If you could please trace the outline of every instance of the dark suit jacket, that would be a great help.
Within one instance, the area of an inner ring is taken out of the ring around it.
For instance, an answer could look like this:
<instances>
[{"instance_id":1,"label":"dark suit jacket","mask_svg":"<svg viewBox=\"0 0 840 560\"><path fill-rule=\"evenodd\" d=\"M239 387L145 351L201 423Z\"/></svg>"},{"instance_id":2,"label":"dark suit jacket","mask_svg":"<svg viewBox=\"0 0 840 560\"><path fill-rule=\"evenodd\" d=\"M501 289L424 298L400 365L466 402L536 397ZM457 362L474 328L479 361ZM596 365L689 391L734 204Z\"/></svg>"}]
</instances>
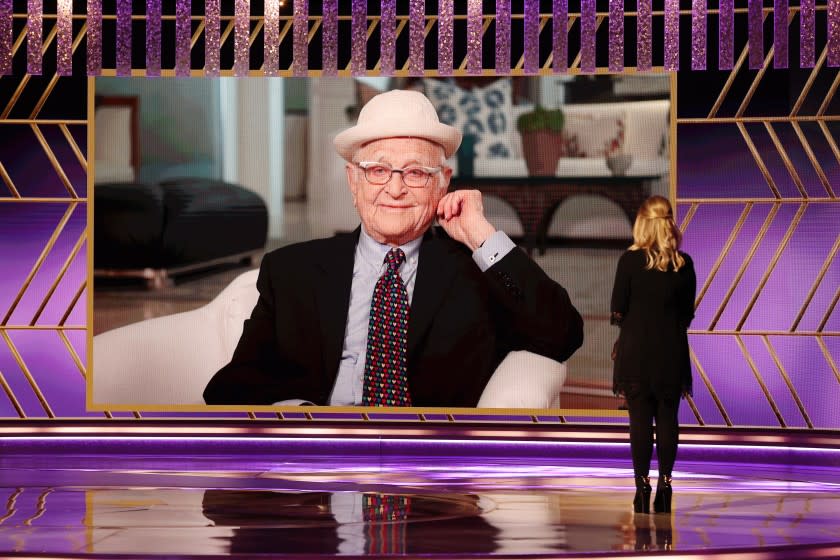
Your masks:
<instances>
[{"instance_id":1,"label":"dark suit jacket","mask_svg":"<svg viewBox=\"0 0 840 560\"><path fill-rule=\"evenodd\" d=\"M519 249L515 249L482 274L468 248L436 229L428 231L421 246L408 327L407 366L410 392L414 406L475 407L491 374L510 350L527 350L565 362L582 343L582 320L565 290ZM257 283L260 296L235 351L231 362L214 375L203 393L207 404L268 404L287 399L300 398L326 406L338 372L348 312L355 252L360 230L354 232L283 247L264 256Z\"/></svg>"}]
</instances>

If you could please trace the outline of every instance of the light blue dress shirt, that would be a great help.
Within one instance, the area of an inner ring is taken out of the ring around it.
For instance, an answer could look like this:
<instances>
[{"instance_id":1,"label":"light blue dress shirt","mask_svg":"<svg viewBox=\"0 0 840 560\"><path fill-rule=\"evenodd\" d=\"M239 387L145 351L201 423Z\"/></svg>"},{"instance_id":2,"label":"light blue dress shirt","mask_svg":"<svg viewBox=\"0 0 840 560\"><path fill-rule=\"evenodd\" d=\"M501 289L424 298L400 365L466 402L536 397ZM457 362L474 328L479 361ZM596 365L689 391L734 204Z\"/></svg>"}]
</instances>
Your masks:
<instances>
[{"instance_id":1,"label":"light blue dress shirt","mask_svg":"<svg viewBox=\"0 0 840 560\"><path fill-rule=\"evenodd\" d=\"M372 297L376 283L386 269L385 257L392 246L376 242L362 227L355 254L348 315L338 374L329 401L330 406L348 406L361 405L364 381L368 330ZM504 257L516 246L504 232L496 231L471 255L483 273ZM422 237L400 246L407 258L400 267L399 273L406 287L409 303L412 302ZM299 399L289 399L274 404L290 405L313 404Z\"/></svg>"}]
</instances>

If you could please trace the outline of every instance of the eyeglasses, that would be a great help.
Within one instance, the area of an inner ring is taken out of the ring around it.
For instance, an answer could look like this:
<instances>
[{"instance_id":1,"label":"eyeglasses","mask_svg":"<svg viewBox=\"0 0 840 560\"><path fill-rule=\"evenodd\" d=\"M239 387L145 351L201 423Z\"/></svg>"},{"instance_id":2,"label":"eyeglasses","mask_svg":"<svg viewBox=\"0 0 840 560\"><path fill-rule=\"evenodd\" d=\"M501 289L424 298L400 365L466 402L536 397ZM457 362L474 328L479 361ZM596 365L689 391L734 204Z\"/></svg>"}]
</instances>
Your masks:
<instances>
[{"instance_id":1,"label":"eyeglasses","mask_svg":"<svg viewBox=\"0 0 840 560\"><path fill-rule=\"evenodd\" d=\"M414 188L424 188L428 183L429 179L432 175L441 171L441 167L412 166L401 169L394 168L387 164L378 162L363 161L356 163L364 172L365 177L368 182L375 185L383 185L389 182L394 172L400 173L403 182L407 187Z\"/></svg>"}]
</instances>

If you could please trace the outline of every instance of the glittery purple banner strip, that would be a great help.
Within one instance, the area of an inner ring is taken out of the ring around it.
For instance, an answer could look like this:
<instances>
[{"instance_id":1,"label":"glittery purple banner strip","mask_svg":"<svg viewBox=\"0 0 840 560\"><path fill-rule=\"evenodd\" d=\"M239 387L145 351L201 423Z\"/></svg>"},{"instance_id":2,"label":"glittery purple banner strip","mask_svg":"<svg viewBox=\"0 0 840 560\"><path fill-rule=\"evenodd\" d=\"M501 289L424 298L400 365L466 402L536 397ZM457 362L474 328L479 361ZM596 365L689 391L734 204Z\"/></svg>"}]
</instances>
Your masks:
<instances>
[{"instance_id":1,"label":"glittery purple banner strip","mask_svg":"<svg viewBox=\"0 0 840 560\"><path fill-rule=\"evenodd\" d=\"M367 29L367 4L366 0L353 0L352 5L351 28L351 75L356 76L364 75L366 71Z\"/></svg>"},{"instance_id":2,"label":"glittery purple banner strip","mask_svg":"<svg viewBox=\"0 0 840 560\"><path fill-rule=\"evenodd\" d=\"M666 71L679 71L679 0L665 0L664 21L664 67Z\"/></svg>"},{"instance_id":3,"label":"glittery purple banner strip","mask_svg":"<svg viewBox=\"0 0 840 560\"><path fill-rule=\"evenodd\" d=\"M453 72L453 50L454 28L454 11L453 0L439 0L438 19L438 64L437 66L439 75L451 75Z\"/></svg>"},{"instance_id":4,"label":"glittery purple banner strip","mask_svg":"<svg viewBox=\"0 0 840 560\"><path fill-rule=\"evenodd\" d=\"M692 70L705 70L707 66L707 9L706 0L692 0L692 37L691 66Z\"/></svg>"},{"instance_id":5,"label":"glittery purple banner strip","mask_svg":"<svg viewBox=\"0 0 840 560\"><path fill-rule=\"evenodd\" d=\"M0 0L0 75L7 75L11 74L12 68L12 19L13 15L12 0Z\"/></svg>"},{"instance_id":6,"label":"glittery purple banner strip","mask_svg":"<svg viewBox=\"0 0 840 560\"><path fill-rule=\"evenodd\" d=\"M422 76L424 72L424 60L425 52L424 48L425 32L425 0L409 0L409 75L414 76Z\"/></svg>"},{"instance_id":7,"label":"glittery purple banner strip","mask_svg":"<svg viewBox=\"0 0 840 560\"><path fill-rule=\"evenodd\" d=\"M774 67L778 69L783 69L788 68L789 64L788 39L788 24L789 4L788 0L774 0Z\"/></svg>"},{"instance_id":8,"label":"glittery purple banner strip","mask_svg":"<svg viewBox=\"0 0 840 560\"><path fill-rule=\"evenodd\" d=\"M249 75L250 65L250 47L249 43L250 37L250 2L247 0L235 0L234 23L234 59L233 72L236 77L243 77Z\"/></svg>"},{"instance_id":9,"label":"glittery purple banner strip","mask_svg":"<svg viewBox=\"0 0 840 560\"><path fill-rule=\"evenodd\" d=\"M652 69L652 0L637 0L637 20L636 25L637 47L637 69L640 71L648 71Z\"/></svg>"},{"instance_id":10,"label":"glittery purple banner strip","mask_svg":"<svg viewBox=\"0 0 840 560\"><path fill-rule=\"evenodd\" d=\"M815 0L800 0L800 67L805 68L813 68L815 64Z\"/></svg>"},{"instance_id":11,"label":"glittery purple banner strip","mask_svg":"<svg viewBox=\"0 0 840 560\"><path fill-rule=\"evenodd\" d=\"M324 0L322 3L322 22L321 26L322 30L322 76L337 76L337 39L338 11L337 0Z\"/></svg>"},{"instance_id":12,"label":"glittery purple banner strip","mask_svg":"<svg viewBox=\"0 0 840 560\"><path fill-rule=\"evenodd\" d=\"M58 4L56 25L57 27L57 59L56 63L58 76L67 76L72 75L72 0L59 0Z\"/></svg>"},{"instance_id":13,"label":"glittery purple banner strip","mask_svg":"<svg viewBox=\"0 0 840 560\"><path fill-rule=\"evenodd\" d=\"M117 6L116 53L116 76L131 76L131 70L132 16L132 6L131 0L117 0Z\"/></svg>"},{"instance_id":14,"label":"glittery purple banner strip","mask_svg":"<svg viewBox=\"0 0 840 560\"><path fill-rule=\"evenodd\" d=\"M763 65L764 50L763 49L763 15L762 11L763 5L763 0L748 0L748 33L749 69L760 69Z\"/></svg>"},{"instance_id":15,"label":"glittery purple banner strip","mask_svg":"<svg viewBox=\"0 0 840 560\"><path fill-rule=\"evenodd\" d=\"M559 73L568 71L568 4L567 0L553 0L552 7L552 31L553 35L552 50L552 71Z\"/></svg>"},{"instance_id":16,"label":"glittery purple banner strip","mask_svg":"<svg viewBox=\"0 0 840 560\"><path fill-rule=\"evenodd\" d=\"M88 76L97 76L101 74L102 44L102 15L101 0L87 0L87 15L86 52L87 59L86 68Z\"/></svg>"},{"instance_id":17,"label":"glittery purple banner strip","mask_svg":"<svg viewBox=\"0 0 840 560\"><path fill-rule=\"evenodd\" d=\"M581 0L581 19L580 26L581 30L580 49L581 56L580 61L580 66L581 72L588 73L594 73L596 65L596 4L595 0Z\"/></svg>"},{"instance_id":18,"label":"glittery purple banner strip","mask_svg":"<svg viewBox=\"0 0 840 560\"><path fill-rule=\"evenodd\" d=\"M539 0L525 0L524 27L524 72L527 74L536 74L539 70Z\"/></svg>"},{"instance_id":19,"label":"glittery purple banner strip","mask_svg":"<svg viewBox=\"0 0 840 560\"><path fill-rule=\"evenodd\" d=\"M205 0L205 75L209 77L218 77L220 74L220 31L221 27L220 16L220 0Z\"/></svg>"},{"instance_id":20,"label":"glittery purple banner strip","mask_svg":"<svg viewBox=\"0 0 840 560\"><path fill-rule=\"evenodd\" d=\"M42 72L42 26L43 8L41 0L28 0L27 7L28 20L27 21L27 73L33 75L40 75Z\"/></svg>"},{"instance_id":21,"label":"glittery purple banner strip","mask_svg":"<svg viewBox=\"0 0 840 560\"><path fill-rule=\"evenodd\" d=\"M827 51L827 65L833 67L840 66L840 0L828 0L828 28Z\"/></svg>"},{"instance_id":22,"label":"glittery purple banner strip","mask_svg":"<svg viewBox=\"0 0 840 560\"><path fill-rule=\"evenodd\" d=\"M481 74L482 70L482 17L483 13L481 0L468 0L467 8L468 12L467 17L467 70L468 74Z\"/></svg>"},{"instance_id":23,"label":"glittery purple banner strip","mask_svg":"<svg viewBox=\"0 0 840 560\"><path fill-rule=\"evenodd\" d=\"M511 4L510 0L496 0L495 31L496 29L495 38L496 43L495 54L495 71L497 75L509 75L511 68L510 56L511 42Z\"/></svg>"},{"instance_id":24,"label":"glittery purple banner strip","mask_svg":"<svg viewBox=\"0 0 840 560\"><path fill-rule=\"evenodd\" d=\"M395 43L396 41L396 0L381 0L380 29L380 74L387 76L393 75L395 71L396 57Z\"/></svg>"},{"instance_id":25,"label":"glittery purple banner strip","mask_svg":"<svg viewBox=\"0 0 840 560\"><path fill-rule=\"evenodd\" d=\"M146 33L145 37L146 59L146 76L161 76L161 22L162 15L161 0L146 0L146 14L145 23Z\"/></svg>"},{"instance_id":26,"label":"glittery purple banner strip","mask_svg":"<svg viewBox=\"0 0 840 560\"><path fill-rule=\"evenodd\" d=\"M190 55L191 47L191 0L177 0L176 7L176 50L175 73L177 77L187 77L190 75L191 65Z\"/></svg>"},{"instance_id":27,"label":"glittery purple banner strip","mask_svg":"<svg viewBox=\"0 0 840 560\"><path fill-rule=\"evenodd\" d=\"M299 77L308 75L308 0L294 0L293 5L293 75Z\"/></svg>"},{"instance_id":28,"label":"glittery purple banner strip","mask_svg":"<svg viewBox=\"0 0 840 560\"><path fill-rule=\"evenodd\" d=\"M279 75L279 45L280 39L279 8L280 0L266 0L264 3L264 52L263 71L266 76L275 76Z\"/></svg>"},{"instance_id":29,"label":"glittery purple banner strip","mask_svg":"<svg viewBox=\"0 0 840 560\"><path fill-rule=\"evenodd\" d=\"M720 0L719 9L719 55L718 66L720 70L732 70L734 63L734 0Z\"/></svg>"},{"instance_id":30,"label":"glittery purple banner strip","mask_svg":"<svg viewBox=\"0 0 840 560\"><path fill-rule=\"evenodd\" d=\"M621 72L624 68L624 0L610 0L609 5L609 61L608 66L610 71L615 72Z\"/></svg>"}]
</instances>

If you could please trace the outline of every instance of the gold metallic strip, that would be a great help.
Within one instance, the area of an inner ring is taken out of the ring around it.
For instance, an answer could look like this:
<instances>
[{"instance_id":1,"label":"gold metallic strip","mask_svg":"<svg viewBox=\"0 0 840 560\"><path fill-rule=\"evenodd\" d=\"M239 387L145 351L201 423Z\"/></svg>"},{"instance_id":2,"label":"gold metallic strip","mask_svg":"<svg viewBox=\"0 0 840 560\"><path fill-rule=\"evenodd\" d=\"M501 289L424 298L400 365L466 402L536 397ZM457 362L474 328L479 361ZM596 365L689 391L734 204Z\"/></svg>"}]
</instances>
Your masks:
<instances>
[{"instance_id":1,"label":"gold metallic strip","mask_svg":"<svg viewBox=\"0 0 840 560\"><path fill-rule=\"evenodd\" d=\"M30 115L29 119L36 119L50 95L51 95L59 79L59 75L57 73L52 75L48 84ZM75 37L72 43L71 50L71 57L76 51L83 37L85 37L87 28L87 24L86 21ZM46 47L43 52L46 54ZM52 29L57 30L57 26Z\"/></svg>"},{"instance_id":2,"label":"gold metallic strip","mask_svg":"<svg viewBox=\"0 0 840 560\"><path fill-rule=\"evenodd\" d=\"M774 331L766 330L739 330L723 329L711 331L707 331L696 329L689 329L688 334L709 335L730 335L753 336L762 336L766 335L773 336L781 336L794 337L799 336L803 337L824 336L835 336L840 337L840 331L834 332L823 332L818 330L810 331L801 331L791 332L787 330L778 330Z\"/></svg>"},{"instance_id":3,"label":"gold metallic strip","mask_svg":"<svg viewBox=\"0 0 840 560\"><path fill-rule=\"evenodd\" d=\"M709 331L713 331L720 318L746 270L764 238L781 206L780 204L773 204L761 228L737 272L734 278L716 311L708 328Z\"/></svg>"},{"instance_id":4,"label":"gold metallic strip","mask_svg":"<svg viewBox=\"0 0 840 560\"><path fill-rule=\"evenodd\" d=\"M582 54L580 48L577 54L569 67L570 72L573 69L579 70L581 59ZM597 32L605 18L608 14L603 15L599 15L596 19L596 23L595 32L597 35ZM570 22L569 29L571 29L571 25L577 18L571 17L570 13Z\"/></svg>"},{"instance_id":5,"label":"gold metallic strip","mask_svg":"<svg viewBox=\"0 0 840 560\"><path fill-rule=\"evenodd\" d=\"M835 77L835 78L821 105L816 114L819 118L825 116L825 112L833 99L840 85L840 72ZM825 49L821 55L821 60L825 58L826 54Z\"/></svg>"},{"instance_id":6,"label":"gold metallic strip","mask_svg":"<svg viewBox=\"0 0 840 560\"><path fill-rule=\"evenodd\" d=\"M11 316L34 277L42 265L70 218L77 205L77 202L71 202L35 263L33 267L25 279L18 293L0 324L6 326Z\"/></svg>"},{"instance_id":7,"label":"gold metallic strip","mask_svg":"<svg viewBox=\"0 0 840 560\"><path fill-rule=\"evenodd\" d=\"M199 24L196 29L191 38L190 46L190 50L191 54L198 40L203 33L206 27L206 20L202 17L199 22Z\"/></svg>"},{"instance_id":8,"label":"gold metallic strip","mask_svg":"<svg viewBox=\"0 0 840 560\"><path fill-rule=\"evenodd\" d=\"M88 170L86 158L70 132L68 127L64 124L60 124L59 128L65 137L71 149L76 156L80 164L86 173Z\"/></svg>"},{"instance_id":9,"label":"gold metallic strip","mask_svg":"<svg viewBox=\"0 0 840 560\"><path fill-rule=\"evenodd\" d=\"M12 180L4 166L0 160L0 178L6 185L13 197L17 199L22 198L19 192L16 188Z\"/></svg>"},{"instance_id":10,"label":"gold metallic strip","mask_svg":"<svg viewBox=\"0 0 840 560\"><path fill-rule=\"evenodd\" d=\"M55 416L44 395L25 363L23 359L6 331L0 331L0 335L5 341L22 372L30 385L44 410L49 418L53 419Z\"/></svg>"},{"instance_id":11,"label":"gold metallic strip","mask_svg":"<svg viewBox=\"0 0 840 560\"><path fill-rule=\"evenodd\" d=\"M762 67L757 72L755 77L735 115L737 117L741 117L751 101L760 83L768 68L770 68L770 61L772 60L774 52L774 48L771 46L766 55ZM765 12L762 22L766 19L766 14Z\"/></svg>"},{"instance_id":12,"label":"gold metallic strip","mask_svg":"<svg viewBox=\"0 0 840 560\"><path fill-rule=\"evenodd\" d=\"M46 154L52 166L58 175L72 199L77 199L79 198L69 179L65 173L52 149L47 142L40 129L39 125L35 124L31 124L30 126Z\"/></svg>"},{"instance_id":13,"label":"gold metallic strip","mask_svg":"<svg viewBox=\"0 0 840 560\"><path fill-rule=\"evenodd\" d=\"M690 395L686 395L686 402L688 403L700 426L705 426L705 422L704 422L700 413L693 399Z\"/></svg>"},{"instance_id":14,"label":"gold metallic strip","mask_svg":"<svg viewBox=\"0 0 840 560\"><path fill-rule=\"evenodd\" d=\"M29 324L29 326L35 326L43 311L72 263L86 240L86 232L84 229L75 244L52 283Z\"/></svg>"},{"instance_id":15,"label":"gold metallic strip","mask_svg":"<svg viewBox=\"0 0 840 560\"><path fill-rule=\"evenodd\" d=\"M540 17L539 24L538 34L537 39L537 43L539 46L539 35L542 34L544 28L549 18L547 17ZM524 51L514 67L517 70L522 70L524 67ZM489 26L489 23L496 18L487 18L484 29L481 31L483 36ZM544 66L547 69L551 67Z\"/></svg>"},{"instance_id":16,"label":"gold metallic strip","mask_svg":"<svg viewBox=\"0 0 840 560\"><path fill-rule=\"evenodd\" d=\"M23 526L31 526L33 522L39 518L45 513L46 509L46 497L55 490L52 488L48 488L40 494L36 503L36 510L34 515L23 521Z\"/></svg>"},{"instance_id":17,"label":"gold metallic strip","mask_svg":"<svg viewBox=\"0 0 840 560\"><path fill-rule=\"evenodd\" d=\"M753 205L752 203L747 203L744 208L739 218L733 227L727 240L719 254L715 262L709 272L700 291L697 296L695 303L695 308L697 308L708 290L716 275L719 269L732 247L749 215Z\"/></svg>"},{"instance_id":18,"label":"gold metallic strip","mask_svg":"<svg viewBox=\"0 0 840 560\"><path fill-rule=\"evenodd\" d=\"M774 269L803 216L808 206L808 203L803 203L798 209L792 220L790 225L785 233L753 294L750 299L741 318L736 326L736 330L740 330L746 321L763 289Z\"/></svg>"},{"instance_id":19,"label":"gold metallic strip","mask_svg":"<svg viewBox=\"0 0 840 560\"><path fill-rule=\"evenodd\" d=\"M292 20L286 22L280 32L278 42L278 48L283 42L288 33L292 27ZM261 68L264 69L264 62Z\"/></svg>"},{"instance_id":20,"label":"gold metallic strip","mask_svg":"<svg viewBox=\"0 0 840 560\"><path fill-rule=\"evenodd\" d=\"M832 263L840 247L840 235L838 235L832 247L822 265L806 297L804 302L796 316L790 328L791 332L796 331L799 324L820 285Z\"/></svg>"},{"instance_id":21,"label":"gold metallic strip","mask_svg":"<svg viewBox=\"0 0 840 560\"><path fill-rule=\"evenodd\" d=\"M2 113L0 113L0 120L5 120L11 112L29 81L32 75L28 74L25 74L22 78ZM21 31L13 46L11 57L14 57L26 37L27 29L25 26Z\"/></svg>"},{"instance_id":22,"label":"gold metallic strip","mask_svg":"<svg viewBox=\"0 0 840 560\"><path fill-rule=\"evenodd\" d=\"M19 203L73 203L86 202L88 198L77 198L75 199L63 197L27 197L23 196L20 198L4 197L0 197L0 203L8 203L12 202Z\"/></svg>"},{"instance_id":23,"label":"gold metallic strip","mask_svg":"<svg viewBox=\"0 0 840 560\"><path fill-rule=\"evenodd\" d=\"M68 351L72 359L78 368L83 380L87 379L85 367L72 344L67 337L63 331L58 331L58 334Z\"/></svg>"},{"instance_id":24,"label":"gold metallic strip","mask_svg":"<svg viewBox=\"0 0 840 560\"><path fill-rule=\"evenodd\" d=\"M825 197L811 197L807 198L797 197L786 197L781 199L761 197L749 198L722 197L720 198L690 198L678 199L677 202L684 204L690 203L707 204L722 204L743 203L752 202L757 204L761 203L784 204L796 204L807 203L811 204L818 203L834 203L838 200Z\"/></svg>"},{"instance_id":25,"label":"gold metallic strip","mask_svg":"<svg viewBox=\"0 0 840 560\"><path fill-rule=\"evenodd\" d=\"M771 407L781 427L787 427L786 423L778 407L763 378L741 338L737 335L735 335L735 339L756 379L764 395Z\"/></svg>"},{"instance_id":26,"label":"gold metallic strip","mask_svg":"<svg viewBox=\"0 0 840 560\"><path fill-rule=\"evenodd\" d=\"M249 419L254 420L256 419L256 414L253 412L248 412L247 414Z\"/></svg>"},{"instance_id":27,"label":"gold metallic strip","mask_svg":"<svg viewBox=\"0 0 840 560\"><path fill-rule=\"evenodd\" d=\"M826 59L827 50L825 47L821 53L805 84L790 113L790 117L796 117L805 101Z\"/></svg>"},{"instance_id":28,"label":"gold metallic strip","mask_svg":"<svg viewBox=\"0 0 840 560\"><path fill-rule=\"evenodd\" d=\"M800 194L803 198L808 199L809 195L805 188L803 183L787 151L781 142L772 125L773 124L765 121L764 125L776 149Z\"/></svg>"},{"instance_id":29,"label":"gold metallic strip","mask_svg":"<svg viewBox=\"0 0 840 560\"><path fill-rule=\"evenodd\" d=\"M264 26L264 20L260 19L255 26L249 37L249 49L252 48L259 34Z\"/></svg>"},{"instance_id":30,"label":"gold metallic strip","mask_svg":"<svg viewBox=\"0 0 840 560\"><path fill-rule=\"evenodd\" d=\"M219 47L220 53L225 44L235 27L235 22L232 17L228 22L228 24L223 31L220 36Z\"/></svg>"},{"instance_id":31,"label":"gold metallic strip","mask_svg":"<svg viewBox=\"0 0 840 560\"><path fill-rule=\"evenodd\" d=\"M482 20L482 24L481 37L483 38L492 20L490 17L485 16ZM467 72L467 67L469 55L466 53L458 66L457 70L463 72ZM438 18L434 19L437 23Z\"/></svg>"},{"instance_id":32,"label":"gold metallic strip","mask_svg":"<svg viewBox=\"0 0 840 560\"><path fill-rule=\"evenodd\" d=\"M59 322L59 327L62 327L72 312L85 289L87 285L87 278L85 278L76 292L68 307Z\"/></svg>"},{"instance_id":33,"label":"gold metallic strip","mask_svg":"<svg viewBox=\"0 0 840 560\"><path fill-rule=\"evenodd\" d=\"M2 525L5 521L13 516L17 511L15 506L17 498L24 491L23 488L16 488L16 490L11 493L6 503L6 514L0 518L0 525Z\"/></svg>"},{"instance_id":34,"label":"gold metallic strip","mask_svg":"<svg viewBox=\"0 0 840 560\"><path fill-rule=\"evenodd\" d=\"M743 138L757 166L767 182L768 186L772 192L775 199L780 199L781 195L769 170L764 162L760 152L754 144L749 133L743 123L737 123L737 127ZM766 122L764 126L769 126Z\"/></svg>"},{"instance_id":35,"label":"gold metallic strip","mask_svg":"<svg viewBox=\"0 0 840 560\"><path fill-rule=\"evenodd\" d=\"M834 296L816 330L822 334L827 334L822 332L832 313L835 308L840 300L840 285L834 295Z\"/></svg>"},{"instance_id":36,"label":"gold metallic strip","mask_svg":"<svg viewBox=\"0 0 840 560\"><path fill-rule=\"evenodd\" d=\"M311 43L311 42L321 25L322 18L317 18L312 26L309 30L307 38L307 44Z\"/></svg>"},{"instance_id":37,"label":"gold metallic strip","mask_svg":"<svg viewBox=\"0 0 840 560\"><path fill-rule=\"evenodd\" d=\"M727 412L715 390L708 376L705 372L696 355L692 348L689 348L690 357L702 379L722 417L727 426L734 426Z\"/></svg>"},{"instance_id":38,"label":"gold metallic strip","mask_svg":"<svg viewBox=\"0 0 840 560\"><path fill-rule=\"evenodd\" d=\"M699 203L692 203L689 208L680 226L680 231L684 233L692 220L697 211L699 207Z\"/></svg>"},{"instance_id":39,"label":"gold metallic strip","mask_svg":"<svg viewBox=\"0 0 840 560\"><path fill-rule=\"evenodd\" d=\"M33 326L25 325L14 325L12 326L0 326L0 330L15 331L82 331L87 330L88 327L84 325L67 326L59 325L37 325Z\"/></svg>"},{"instance_id":40,"label":"gold metallic strip","mask_svg":"<svg viewBox=\"0 0 840 560\"><path fill-rule=\"evenodd\" d=\"M840 148L828 129L826 123L822 121L818 123L824 135L839 165L840 163ZM840 78L840 73L838 73L838 77Z\"/></svg>"},{"instance_id":41,"label":"gold metallic strip","mask_svg":"<svg viewBox=\"0 0 840 560\"><path fill-rule=\"evenodd\" d=\"M790 377L786 371L770 341L767 336L763 336L762 339L770 355L784 380L804 419L808 428L813 429L814 427L813 423L810 418L805 407L800 398L794 386Z\"/></svg>"},{"instance_id":42,"label":"gold metallic strip","mask_svg":"<svg viewBox=\"0 0 840 560\"><path fill-rule=\"evenodd\" d=\"M811 116L807 115L798 115L794 117L785 116L781 117L777 116L735 117L694 118L684 117L677 118L678 124L708 124L745 123L753 123L776 122L786 123L793 122L835 122L840 121L840 115Z\"/></svg>"},{"instance_id":43,"label":"gold metallic strip","mask_svg":"<svg viewBox=\"0 0 840 560\"><path fill-rule=\"evenodd\" d=\"M0 386L6 394L17 413L20 418L26 418L26 415L15 395L11 388L8 384L1 370L0 373Z\"/></svg>"},{"instance_id":44,"label":"gold metallic strip","mask_svg":"<svg viewBox=\"0 0 840 560\"><path fill-rule=\"evenodd\" d=\"M824 342L821 336L817 336L816 339L821 350L827 363L837 379L838 383L840 383L840 370L834 360L832 356Z\"/></svg>"},{"instance_id":45,"label":"gold metallic strip","mask_svg":"<svg viewBox=\"0 0 840 560\"><path fill-rule=\"evenodd\" d=\"M34 119L26 118L24 119L3 119L0 123L0 128L4 125L16 125L23 124L28 125L34 123L44 125L84 125L88 124L88 120L70 119Z\"/></svg>"},{"instance_id":46,"label":"gold metallic strip","mask_svg":"<svg viewBox=\"0 0 840 560\"><path fill-rule=\"evenodd\" d=\"M815 170L826 192L830 198L837 198L824 171L813 151L813 150L799 123L793 122L791 124L799 139L802 144L807 156Z\"/></svg>"},{"instance_id":47,"label":"gold metallic strip","mask_svg":"<svg viewBox=\"0 0 840 560\"><path fill-rule=\"evenodd\" d=\"M706 119L698 119L702 121L714 118L726 97L729 93L736 78L747 58L748 50L748 44L745 44L733 68L731 69L728 77L709 113Z\"/></svg>"},{"instance_id":48,"label":"gold metallic strip","mask_svg":"<svg viewBox=\"0 0 840 560\"><path fill-rule=\"evenodd\" d=\"M366 41L365 45L367 48L367 41L369 41L378 22L378 18L369 23L366 29ZM351 72L352 67L352 57L345 67L345 71ZM379 66L380 59L377 59L377 63L374 68L380 67ZM365 63L365 75L369 75ZM314 35L310 33L309 42L311 39Z\"/></svg>"}]
</instances>

